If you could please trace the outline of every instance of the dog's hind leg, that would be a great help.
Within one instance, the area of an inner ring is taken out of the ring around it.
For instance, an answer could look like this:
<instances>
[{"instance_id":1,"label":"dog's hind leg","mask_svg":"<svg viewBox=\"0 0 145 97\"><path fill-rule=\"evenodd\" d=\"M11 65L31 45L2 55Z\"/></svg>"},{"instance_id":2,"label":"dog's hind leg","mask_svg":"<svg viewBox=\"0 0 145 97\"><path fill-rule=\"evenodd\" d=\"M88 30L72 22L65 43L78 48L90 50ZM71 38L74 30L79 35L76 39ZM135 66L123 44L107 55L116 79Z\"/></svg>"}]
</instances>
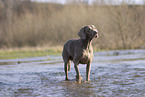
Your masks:
<instances>
[{"instance_id":1,"label":"dog's hind leg","mask_svg":"<svg viewBox=\"0 0 145 97\"><path fill-rule=\"evenodd\" d=\"M64 68L66 77L65 80L68 80L68 65L66 61L64 64Z\"/></svg>"},{"instance_id":2,"label":"dog's hind leg","mask_svg":"<svg viewBox=\"0 0 145 97\"><path fill-rule=\"evenodd\" d=\"M68 71L70 71L71 67L71 60L69 60L68 63Z\"/></svg>"}]
</instances>

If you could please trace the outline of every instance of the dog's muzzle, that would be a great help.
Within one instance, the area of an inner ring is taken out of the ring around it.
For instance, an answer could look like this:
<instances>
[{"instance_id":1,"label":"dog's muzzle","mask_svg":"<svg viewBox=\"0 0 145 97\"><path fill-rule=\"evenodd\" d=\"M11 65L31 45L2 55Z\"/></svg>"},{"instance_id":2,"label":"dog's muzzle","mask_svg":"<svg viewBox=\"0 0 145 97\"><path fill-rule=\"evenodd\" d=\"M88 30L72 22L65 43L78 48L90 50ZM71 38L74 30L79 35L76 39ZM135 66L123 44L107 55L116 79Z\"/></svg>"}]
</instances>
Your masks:
<instances>
[{"instance_id":1,"label":"dog's muzzle","mask_svg":"<svg viewBox=\"0 0 145 97\"><path fill-rule=\"evenodd\" d=\"M97 34L96 33L95 38L99 38L99 35Z\"/></svg>"},{"instance_id":2,"label":"dog's muzzle","mask_svg":"<svg viewBox=\"0 0 145 97\"><path fill-rule=\"evenodd\" d=\"M95 35L94 36L95 38L99 38L98 32L96 31L94 31Z\"/></svg>"},{"instance_id":3,"label":"dog's muzzle","mask_svg":"<svg viewBox=\"0 0 145 97\"><path fill-rule=\"evenodd\" d=\"M97 29L94 29L95 37L94 35L95 38L99 38L98 31Z\"/></svg>"}]
</instances>

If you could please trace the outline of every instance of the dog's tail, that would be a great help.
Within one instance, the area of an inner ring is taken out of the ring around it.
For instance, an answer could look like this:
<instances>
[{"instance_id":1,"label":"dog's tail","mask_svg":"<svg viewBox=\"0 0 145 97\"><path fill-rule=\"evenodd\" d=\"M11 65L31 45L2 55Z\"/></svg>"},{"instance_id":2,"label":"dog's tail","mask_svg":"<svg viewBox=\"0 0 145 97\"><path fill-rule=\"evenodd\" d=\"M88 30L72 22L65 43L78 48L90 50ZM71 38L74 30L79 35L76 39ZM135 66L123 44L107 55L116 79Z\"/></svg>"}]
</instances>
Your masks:
<instances>
[{"instance_id":1,"label":"dog's tail","mask_svg":"<svg viewBox=\"0 0 145 97\"><path fill-rule=\"evenodd\" d=\"M70 71L71 67L71 60L69 60L68 65L68 71Z\"/></svg>"}]
</instances>

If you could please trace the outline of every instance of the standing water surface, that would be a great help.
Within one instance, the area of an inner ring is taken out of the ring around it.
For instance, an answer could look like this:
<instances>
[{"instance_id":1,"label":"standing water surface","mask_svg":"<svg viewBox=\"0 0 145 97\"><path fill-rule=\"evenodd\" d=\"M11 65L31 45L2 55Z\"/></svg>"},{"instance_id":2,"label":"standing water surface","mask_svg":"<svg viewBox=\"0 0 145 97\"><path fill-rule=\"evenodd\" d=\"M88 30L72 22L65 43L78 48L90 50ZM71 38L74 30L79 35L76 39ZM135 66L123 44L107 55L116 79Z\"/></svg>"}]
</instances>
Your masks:
<instances>
[{"instance_id":1,"label":"standing water surface","mask_svg":"<svg viewBox=\"0 0 145 97\"><path fill-rule=\"evenodd\" d=\"M31 97L35 96L48 97L56 97L61 96L61 97L65 96L72 97L95 97L99 96L110 97L115 96L124 97L128 96L135 97L144 97L145 95L145 50L118 50L116 51L95 52L94 54L94 58L91 67L90 82L85 82L78 84L79 83L68 82L64 82L65 76L63 67L63 63L61 55L50 55L48 61L47 57L39 57L20 59L4 60L0 60L0 97L22 97L27 96ZM85 80L86 72L86 65L82 65L80 64L79 66L80 72L83 78L83 80ZM73 65L73 63L71 63L71 70L68 75L69 79L75 79L75 73L76 75Z\"/></svg>"}]
</instances>

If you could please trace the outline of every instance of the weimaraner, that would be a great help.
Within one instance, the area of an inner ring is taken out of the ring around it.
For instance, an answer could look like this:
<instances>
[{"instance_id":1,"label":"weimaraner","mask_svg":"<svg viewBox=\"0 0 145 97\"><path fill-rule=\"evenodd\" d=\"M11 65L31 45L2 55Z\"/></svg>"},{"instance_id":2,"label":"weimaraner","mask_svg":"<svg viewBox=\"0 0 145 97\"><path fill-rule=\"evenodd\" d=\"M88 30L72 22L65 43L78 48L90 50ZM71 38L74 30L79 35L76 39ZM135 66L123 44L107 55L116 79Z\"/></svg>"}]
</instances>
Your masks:
<instances>
[{"instance_id":1,"label":"weimaraner","mask_svg":"<svg viewBox=\"0 0 145 97\"><path fill-rule=\"evenodd\" d=\"M80 64L78 63L83 64L87 64L86 69L86 81L87 81L91 80L89 79L90 73L91 64L90 63L92 62L93 56L92 39L94 38L98 38L98 32L94 25L86 25L88 26L84 26L78 33L78 37L79 35L80 39L72 39L67 41L64 45L62 55L64 62L64 68L66 76L65 80L69 80L68 77L68 71L70 71L70 64L71 60L73 61L75 70L76 72L76 80L78 81L82 80L82 78L80 74L78 66Z\"/></svg>"}]
</instances>

